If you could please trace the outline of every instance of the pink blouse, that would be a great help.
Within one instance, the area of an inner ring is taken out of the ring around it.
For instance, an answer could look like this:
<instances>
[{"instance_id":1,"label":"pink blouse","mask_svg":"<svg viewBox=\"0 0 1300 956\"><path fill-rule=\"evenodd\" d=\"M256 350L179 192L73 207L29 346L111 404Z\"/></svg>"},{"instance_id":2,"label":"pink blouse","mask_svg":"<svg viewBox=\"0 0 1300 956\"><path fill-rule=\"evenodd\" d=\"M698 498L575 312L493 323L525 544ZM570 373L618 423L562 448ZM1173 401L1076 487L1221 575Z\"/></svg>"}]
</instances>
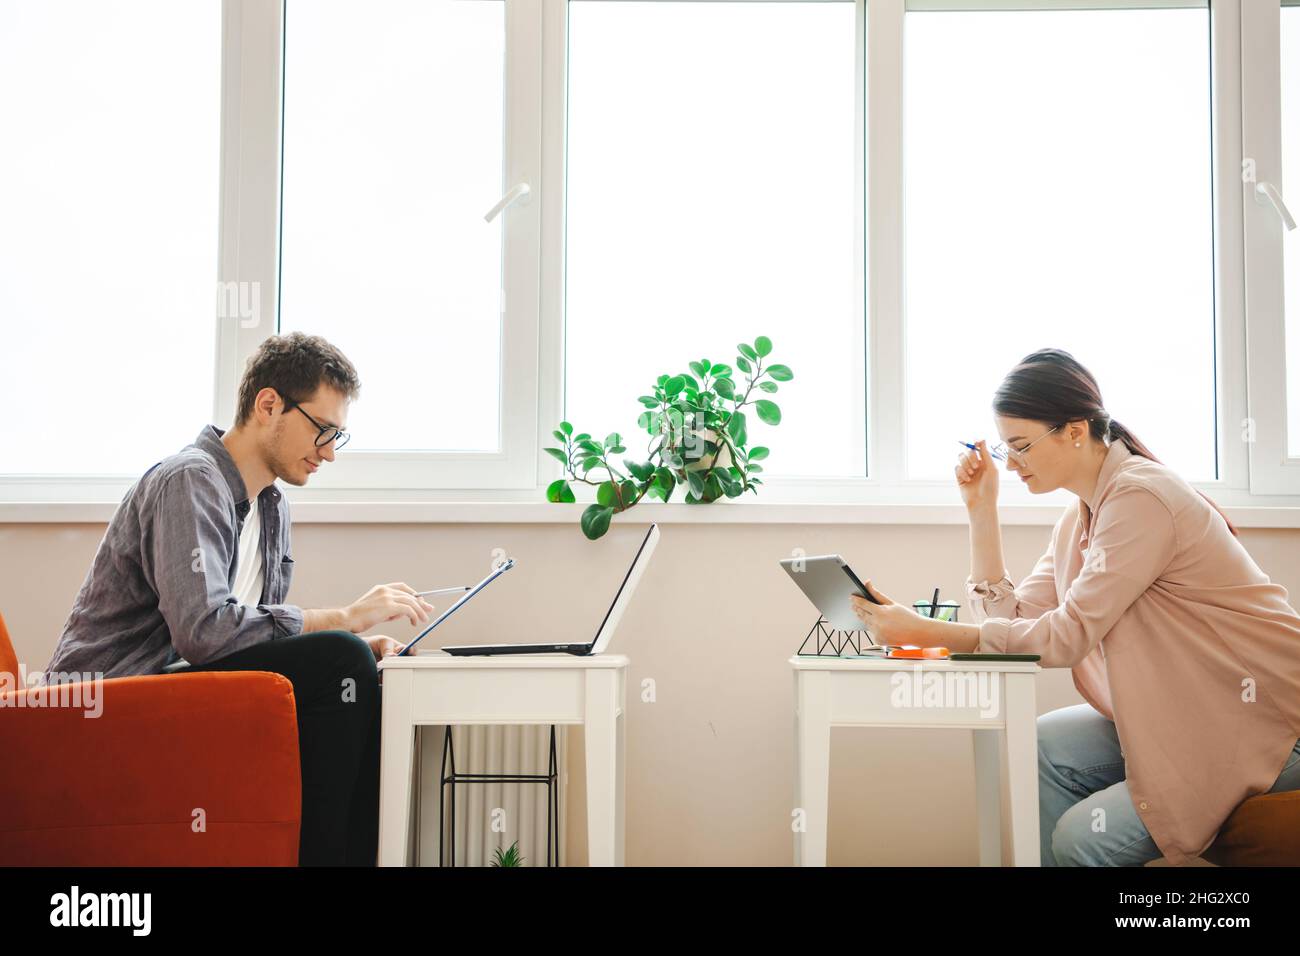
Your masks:
<instances>
[{"instance_id":1,"label":"pink blouse","mask_svg":"<svg viewBox=\"0 0 1300 956\"><path fill-rule=\"evenodd\" d=\"M1212 843L1225 820L1243 800L1273 787L1300 735L1300 617L1288 603L1286 588L1268 579L1207 500L1168 467L1132 453L1120 440L1110 445L1091 497L1068 507L1056 524L1048 550L1018 587L1005 575L996 583L967 581L968 600L980 631L977 651L1039 654L1043 667L1071 667L1076 689L1098 712L1115 722L1132 802L1165 859L1176 865L1191 861Z\"/></svg>"}]
</instances>

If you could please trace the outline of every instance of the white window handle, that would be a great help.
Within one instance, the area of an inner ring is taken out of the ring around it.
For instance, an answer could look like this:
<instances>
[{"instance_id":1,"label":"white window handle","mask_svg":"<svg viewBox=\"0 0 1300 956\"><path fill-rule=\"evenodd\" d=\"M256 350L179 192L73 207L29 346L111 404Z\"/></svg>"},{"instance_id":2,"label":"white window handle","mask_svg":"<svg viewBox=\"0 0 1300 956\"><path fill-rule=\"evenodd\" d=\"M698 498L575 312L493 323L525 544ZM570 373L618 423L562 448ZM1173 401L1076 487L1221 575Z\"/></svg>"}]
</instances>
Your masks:
<instances>
[{"instance_id":1,"label":"white window handle","mask_svg":"<svg viewBox=\"0 0 1300 956\"><path fill-rule=\"evenodd\" d=\"M489 223L503 211L517 201L526 204L531 191L530 185L524 181L516 185L499 200L486 214L484 218Z\"/></svg>"},{"instance_id":2,"label":"white window handle","mask_svg":"<svg viewBox=\"0 0 1300 956\"><path fill-rule=\"evenodd\" d=\"M1273 183L1261 181L1257 183L1255 190L1257 202L1267 201L1271 204L1281 219L1287 230L1295 230L1297 226L1296 221L1286 206L1278 189Z\"/></svg>"}]
</instances>

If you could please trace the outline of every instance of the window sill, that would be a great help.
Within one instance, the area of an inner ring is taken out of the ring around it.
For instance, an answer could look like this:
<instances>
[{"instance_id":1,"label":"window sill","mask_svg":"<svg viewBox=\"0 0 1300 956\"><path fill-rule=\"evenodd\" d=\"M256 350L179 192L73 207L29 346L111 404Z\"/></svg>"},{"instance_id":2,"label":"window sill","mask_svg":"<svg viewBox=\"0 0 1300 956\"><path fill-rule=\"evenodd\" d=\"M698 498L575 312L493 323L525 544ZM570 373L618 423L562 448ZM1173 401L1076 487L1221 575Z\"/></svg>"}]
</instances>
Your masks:
<instances>
[{"instance_id":1,"label":"window sill","mask_svg":"<svg viewBox=\"0 0 1300 956\"><path fill-rule=\"evenodd\" d=\"M618 523L707 524L764 524L967 525L966 508L958 503L810 503L746 501L736 500L703 505L645 502L615 519ZM576 524L587 503L559 504L535 501L476 500L472 501L366 500L349 501L291 500L294 524L458 524L462 523L525 524L543 523ZM0 524L55 523L108 523L117 507L115 502L44 501L24 503L0 502ZM1300 529L1300 506L1230 506L1223 508L1238 527ZM1053 526L1061 513L1061 504L1013 503L999 507L1003 526Z\"/></svg>"}]
</instances>

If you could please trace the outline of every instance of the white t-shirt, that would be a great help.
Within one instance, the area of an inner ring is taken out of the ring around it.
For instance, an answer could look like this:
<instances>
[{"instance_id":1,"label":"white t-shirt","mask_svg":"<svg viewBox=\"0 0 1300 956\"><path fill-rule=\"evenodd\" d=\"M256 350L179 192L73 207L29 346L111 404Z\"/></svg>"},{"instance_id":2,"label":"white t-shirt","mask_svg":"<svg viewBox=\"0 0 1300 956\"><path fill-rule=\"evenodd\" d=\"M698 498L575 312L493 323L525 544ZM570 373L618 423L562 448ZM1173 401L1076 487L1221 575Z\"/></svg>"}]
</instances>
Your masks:
<instances>
[{"instance_id":1,"label":"white t-shirt","mask_svg":"<svg viewBox=\"0 0 1300 956\"><path fill-rule=\"evenodd\" d=\"M255 496L250 502L250 508L245 518L239 538L235 581L233 594L241 605L255 606L260 603L264 579L260 544L261 522L258 505L258 500Z\"/></svg>"}]
</instances>

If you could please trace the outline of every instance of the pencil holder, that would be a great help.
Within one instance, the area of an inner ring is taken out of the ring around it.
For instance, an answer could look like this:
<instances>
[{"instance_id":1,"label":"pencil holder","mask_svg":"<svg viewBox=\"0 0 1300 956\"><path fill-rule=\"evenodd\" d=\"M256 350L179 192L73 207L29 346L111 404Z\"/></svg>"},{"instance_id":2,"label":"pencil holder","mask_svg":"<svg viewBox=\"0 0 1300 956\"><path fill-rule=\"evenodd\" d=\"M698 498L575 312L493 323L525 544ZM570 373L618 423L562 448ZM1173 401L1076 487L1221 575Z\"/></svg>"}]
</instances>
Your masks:
<instances>
[{"instance_id":1,"label":"pencil holder","mask_svg":"<svg viewBox=\"0 0 1300 956\"><path fill-rule=\"evenodd\" d=\"M958 604L954 601L941 601L936 604L929 601L919 600L912 603L912 608L920 615L926 617L932 617L941 621L954 622L958 621Z\"/></svg>"}]
</instances>

